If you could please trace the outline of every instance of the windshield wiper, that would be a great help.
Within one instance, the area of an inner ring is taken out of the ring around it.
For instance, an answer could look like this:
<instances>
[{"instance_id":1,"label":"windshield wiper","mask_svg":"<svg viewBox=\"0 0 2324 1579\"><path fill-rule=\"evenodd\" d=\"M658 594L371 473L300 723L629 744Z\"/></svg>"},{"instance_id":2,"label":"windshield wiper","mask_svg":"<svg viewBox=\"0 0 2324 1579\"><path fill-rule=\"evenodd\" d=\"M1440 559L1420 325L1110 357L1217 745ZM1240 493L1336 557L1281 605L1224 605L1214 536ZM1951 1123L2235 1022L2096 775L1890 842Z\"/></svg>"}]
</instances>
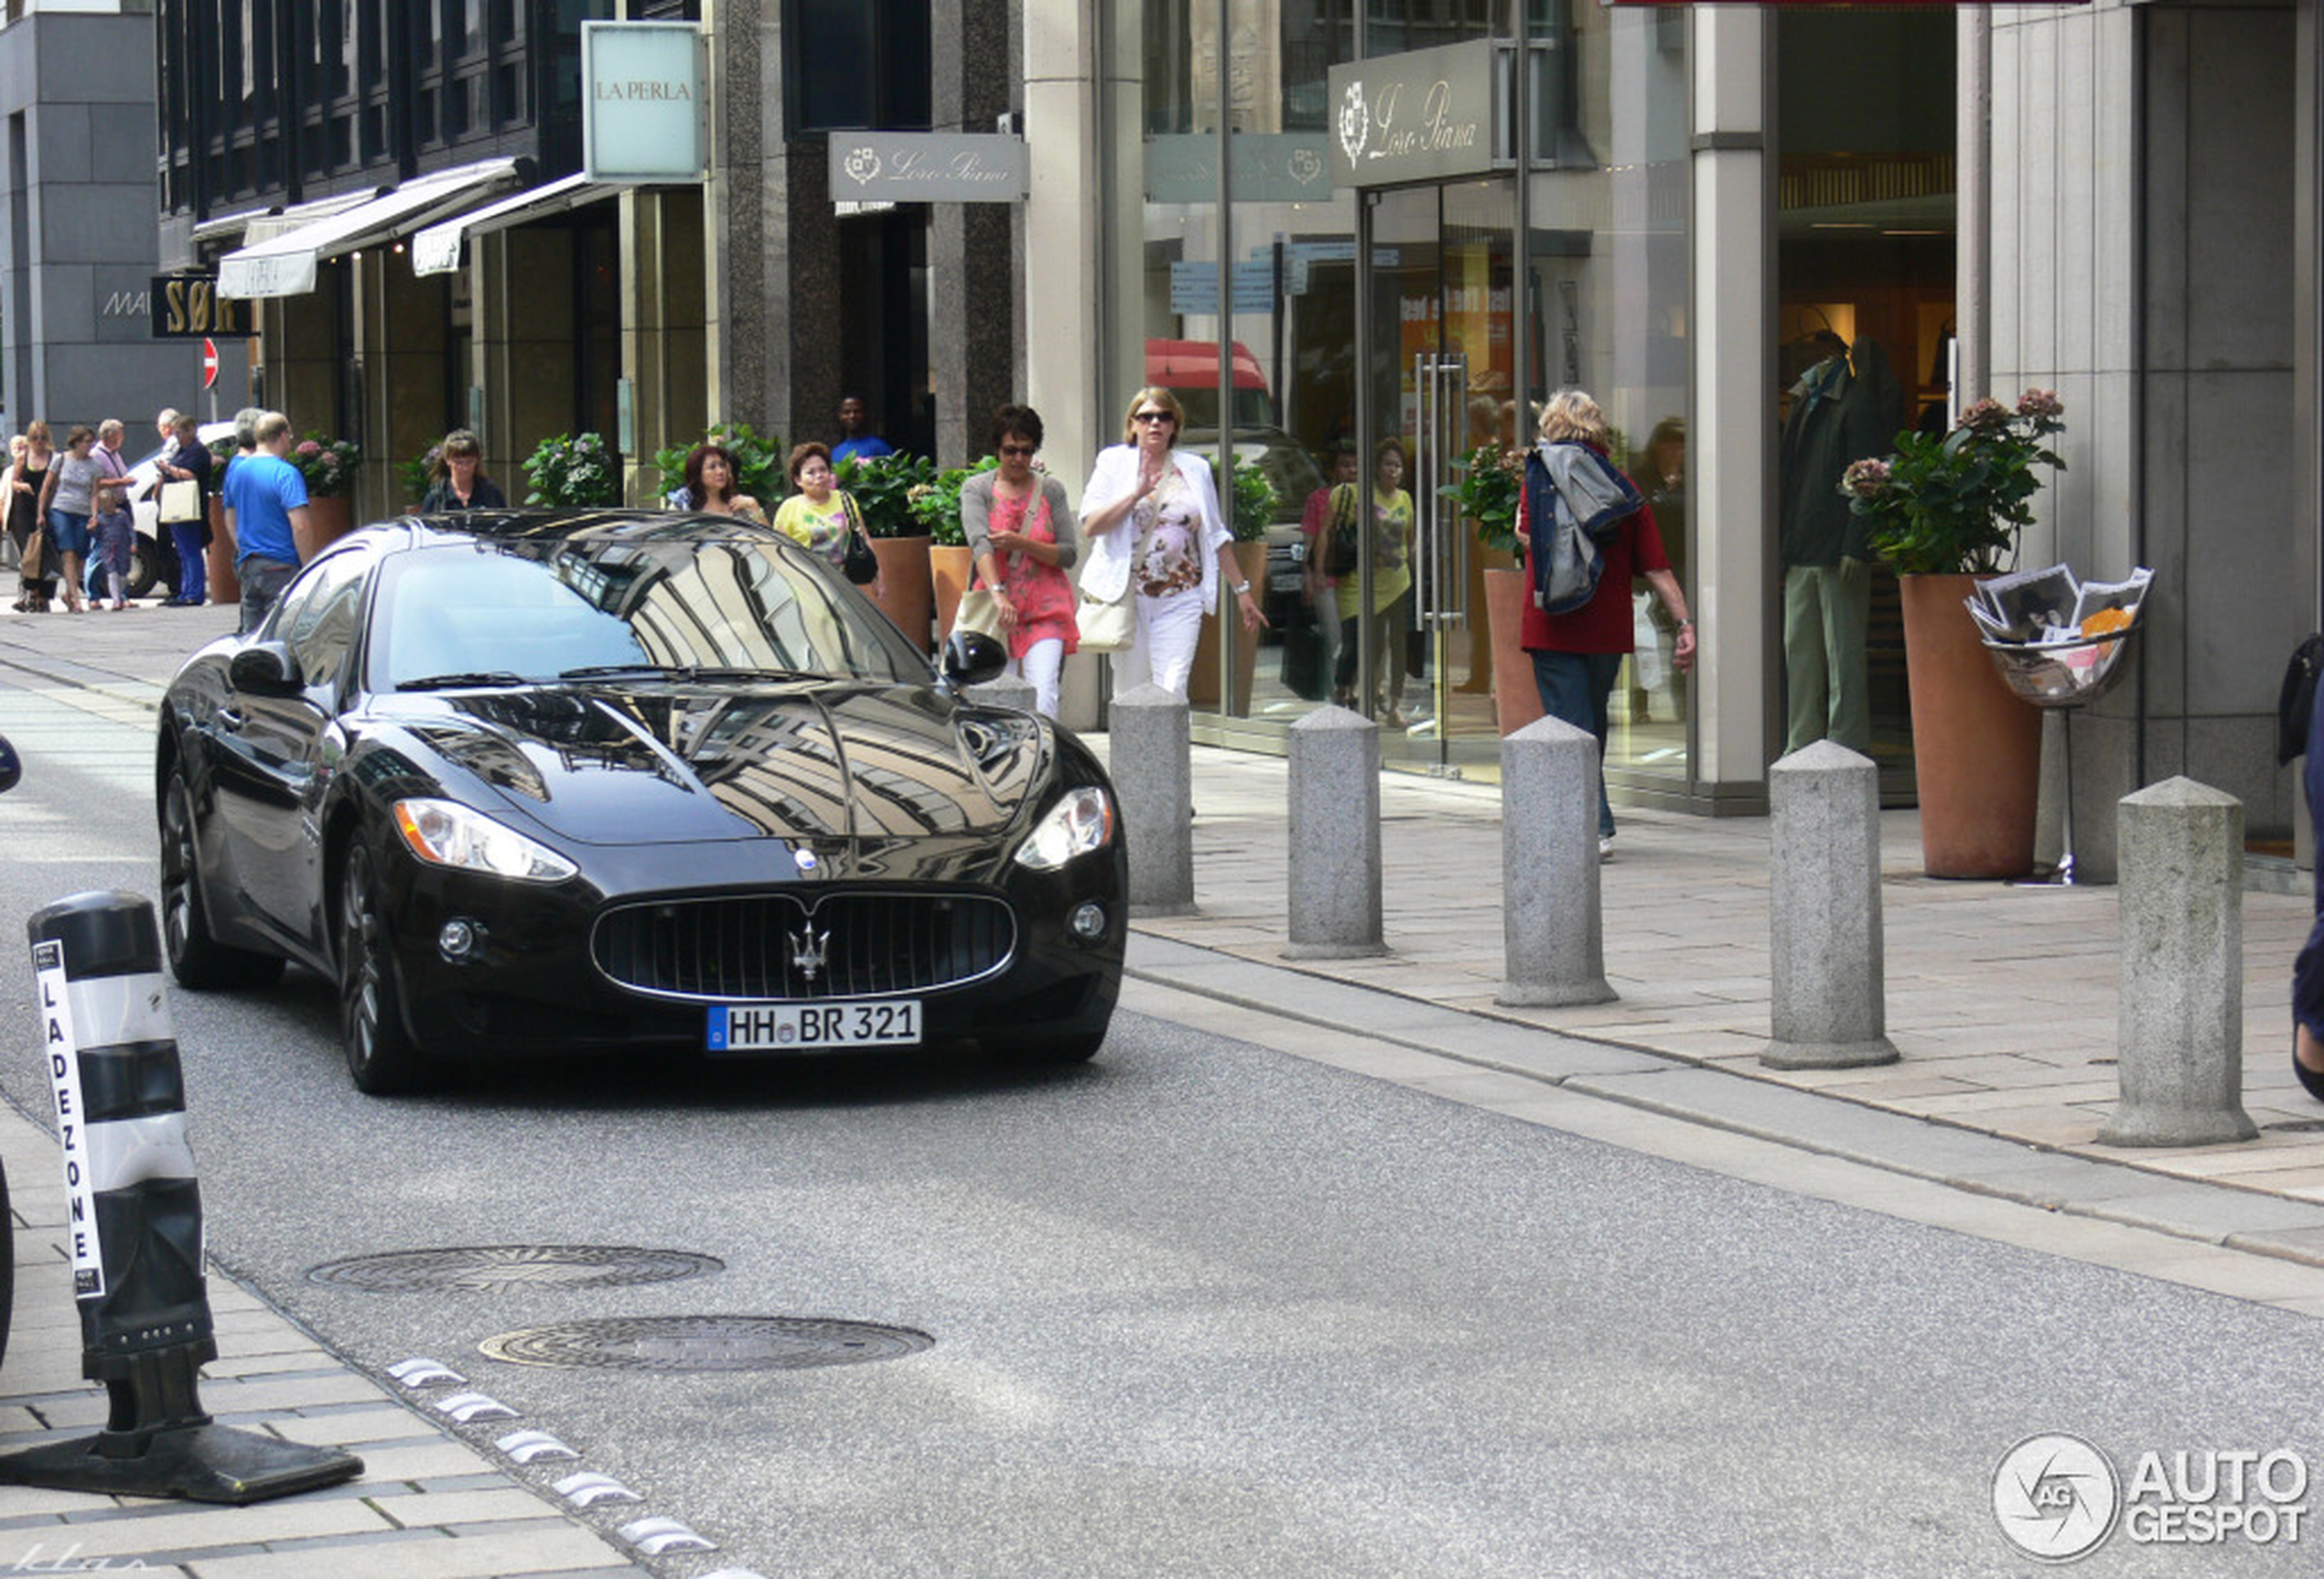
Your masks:
<instances>
[{"instance_id":1,"label":"windshield wiper","mask_svg":"<svg viewBox=\"0 0 2324 1579\"><path fill-rule=\"evenodd\" d=\"M562 670L559 674L560 680L576 680L639 675L656 677L683 676L692 672L689 669L640 661L586 665Z\"/></svg>"},{"instance_id":2,"label":"windshield wiper","mask_svg":"<svg viewBox=\"0 0 2324 1579\"><path fill-rule=\"evenodd\" d=\"M526 677L511 671L467 671L447 673L407 680L398 682L395 689L400 692L457 688L521 685L532 683Z\"/></svg>"},{"instance_id":3,"label":"windshield wiper","mask_svg":"<svg viewBox=\"0 0 2324 1579\"><path fill-rule=\"evenodd\" d=\"M663 665L642 662L584 666L562 671L559 678L565 681L640 675L683 682L748 679L818 680L827 677L815 671L751 666Z\"/></svg>"}]
</instances>

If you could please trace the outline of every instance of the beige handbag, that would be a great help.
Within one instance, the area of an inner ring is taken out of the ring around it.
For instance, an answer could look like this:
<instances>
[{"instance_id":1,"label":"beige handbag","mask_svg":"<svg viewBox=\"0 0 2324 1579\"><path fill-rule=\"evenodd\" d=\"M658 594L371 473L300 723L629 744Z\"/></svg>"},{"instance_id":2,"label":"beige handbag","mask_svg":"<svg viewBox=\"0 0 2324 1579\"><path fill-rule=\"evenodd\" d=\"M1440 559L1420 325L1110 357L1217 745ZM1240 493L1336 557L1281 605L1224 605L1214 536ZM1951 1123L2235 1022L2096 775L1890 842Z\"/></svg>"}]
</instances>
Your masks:
<instances>
[{"instance_id":1,"label":"beige handbag","mask_svg":"<svg viewBox=\"0 0 2324 1579\"><path fill-rule=\"evenodd\" d=\"M996 640L1006 641L1006 636L1000 618L998 606L990 588L979 586L972 588L963 594L956 608L952 628L954 632L972 631L985 635Z\"/></svg>"},{"instance_id":2,"label":"beige handbag","mask_svg":"<svg viewBox=\"0 0 2324 1579\"><path fill-rule=\"evenodd\" d=\"M191 479L164 481L159 491L157 505L157 519L162 524L198 521L202 515L200 490L198 483Z\"/></svg>"},{"instance_id":3,"label":"beige handbag","mask_svg":"<svg viewBox=\"0 0 2324 1579\"><path fill-rule=\"evenodd\" d=\"M1122 596L1114 602L1102 602L1082 592L1077 602L1078 650L1084 652L1112 653L1128 650L1135 639L1135 586L1126 583Z\"/></svg>"}]
</instances>

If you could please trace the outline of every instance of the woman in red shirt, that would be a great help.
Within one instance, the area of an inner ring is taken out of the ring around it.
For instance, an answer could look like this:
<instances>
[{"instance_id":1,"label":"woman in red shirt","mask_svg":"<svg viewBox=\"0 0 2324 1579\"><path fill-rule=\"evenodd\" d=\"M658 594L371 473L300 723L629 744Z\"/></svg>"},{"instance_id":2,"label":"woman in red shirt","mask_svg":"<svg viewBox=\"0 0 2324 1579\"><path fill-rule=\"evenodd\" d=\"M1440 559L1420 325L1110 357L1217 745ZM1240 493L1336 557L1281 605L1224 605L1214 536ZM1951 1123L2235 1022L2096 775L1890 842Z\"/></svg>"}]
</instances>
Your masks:
<instances>
[{"instance_id":1,"label":"woman in red shirt","mask_svg":"<svg viewBox=\"0 0 2324 1579\"><path fill-rule=\"evenodd\" d=\"M1682 588L1671 568L1651 508L1642 504L1599 543L1602 569L1596 593L1581 609L1552 616L1528 599L1520 642L1531 654L1542 705L1547 714L1594 735L1599 746L1599 844L1601 858L1610 854L1615 824L1601 770L1609 735L1609 701L1623 659L1632 651L1634 626L1630 592L1632 575L1643 575L1666 607L1678 630L1673 661L1682 671L1692 666L1696 638ZM1553 394L1540 416L1540 436L1544 445L1580 444L1604 457L1609 449L1609 431L1603 413L1590 394L1567 388Z\"/></svg>"}]
</instances>

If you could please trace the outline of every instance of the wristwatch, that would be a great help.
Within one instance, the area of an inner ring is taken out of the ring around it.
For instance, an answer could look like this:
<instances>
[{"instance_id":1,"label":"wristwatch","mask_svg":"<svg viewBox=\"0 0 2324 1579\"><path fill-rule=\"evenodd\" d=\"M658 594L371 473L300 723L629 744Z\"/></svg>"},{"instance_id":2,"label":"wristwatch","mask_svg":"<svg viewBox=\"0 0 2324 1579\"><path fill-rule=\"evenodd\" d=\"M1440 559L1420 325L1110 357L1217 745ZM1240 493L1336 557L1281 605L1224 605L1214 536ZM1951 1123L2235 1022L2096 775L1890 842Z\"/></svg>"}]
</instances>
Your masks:
<instances>
[{"instance_id":1,"label":"wristwatch","mask_svg":"<svg viewBox=\"0 0 2324 1579\"><path fill-rule=\"evenodd\" d=\"M1232 585L1231 589L1234 596L1240 596L1249 593L1251 584L1247 579Z\"/></svg>"}]
</instances>

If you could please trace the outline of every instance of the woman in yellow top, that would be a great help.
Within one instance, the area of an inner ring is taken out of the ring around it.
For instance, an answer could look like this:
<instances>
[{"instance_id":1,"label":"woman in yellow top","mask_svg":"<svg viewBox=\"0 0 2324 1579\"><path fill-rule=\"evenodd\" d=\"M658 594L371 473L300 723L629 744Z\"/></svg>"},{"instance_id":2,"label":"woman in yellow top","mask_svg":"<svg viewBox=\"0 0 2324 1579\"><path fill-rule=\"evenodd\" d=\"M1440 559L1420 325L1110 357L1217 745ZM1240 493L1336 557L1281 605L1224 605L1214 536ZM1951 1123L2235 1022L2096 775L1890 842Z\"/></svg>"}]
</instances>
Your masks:
<instances>
[{"instance_id":1,"label":"woman in yellow top","mask_svg":"<svg viewBox=\"0 0 2324 1579\"><path fill-rule=\"evenodd\" d=\"M834 487L835 476L827 446L812 441L796 446L788 457L787 471L797 492L781 502L772 524L812 552L824 558L835 568L843 569L851 532L860 531L860 513L851 496ZM876 600L881 596L885 578L877 578L864 590Z\"/></svg>"},{"instance_id":2,"label":"woman in yellow top","mask_svg":"<svg viewBox=\"0 0 2324 1579\"><path fill-rule=\"evenodd\" d=\"M1404 605L1413 586L1409 564L1415 510L1413 499L1402 487L1406 463L1400 442L1393 438L1383 441L1376 449L1373 490L1372 596L1370 621L1372 636L1365 688L1383 725L1399 729L1406 724L1400 706L1405 670L1403 659ZM1343 628L1335 676L1335 704L1354 708L1353 680L1359 649L1360 576L1353 570L1339 577L1335 596ZM1332 531L1353 531L1361 507L1360 485L1348 481L1334 488L1331 512ZM1381 708L1379 692L1380 669L1384 661L1390 671L1391 693L1385 708Z\"/></svg>"}]
</instances>

